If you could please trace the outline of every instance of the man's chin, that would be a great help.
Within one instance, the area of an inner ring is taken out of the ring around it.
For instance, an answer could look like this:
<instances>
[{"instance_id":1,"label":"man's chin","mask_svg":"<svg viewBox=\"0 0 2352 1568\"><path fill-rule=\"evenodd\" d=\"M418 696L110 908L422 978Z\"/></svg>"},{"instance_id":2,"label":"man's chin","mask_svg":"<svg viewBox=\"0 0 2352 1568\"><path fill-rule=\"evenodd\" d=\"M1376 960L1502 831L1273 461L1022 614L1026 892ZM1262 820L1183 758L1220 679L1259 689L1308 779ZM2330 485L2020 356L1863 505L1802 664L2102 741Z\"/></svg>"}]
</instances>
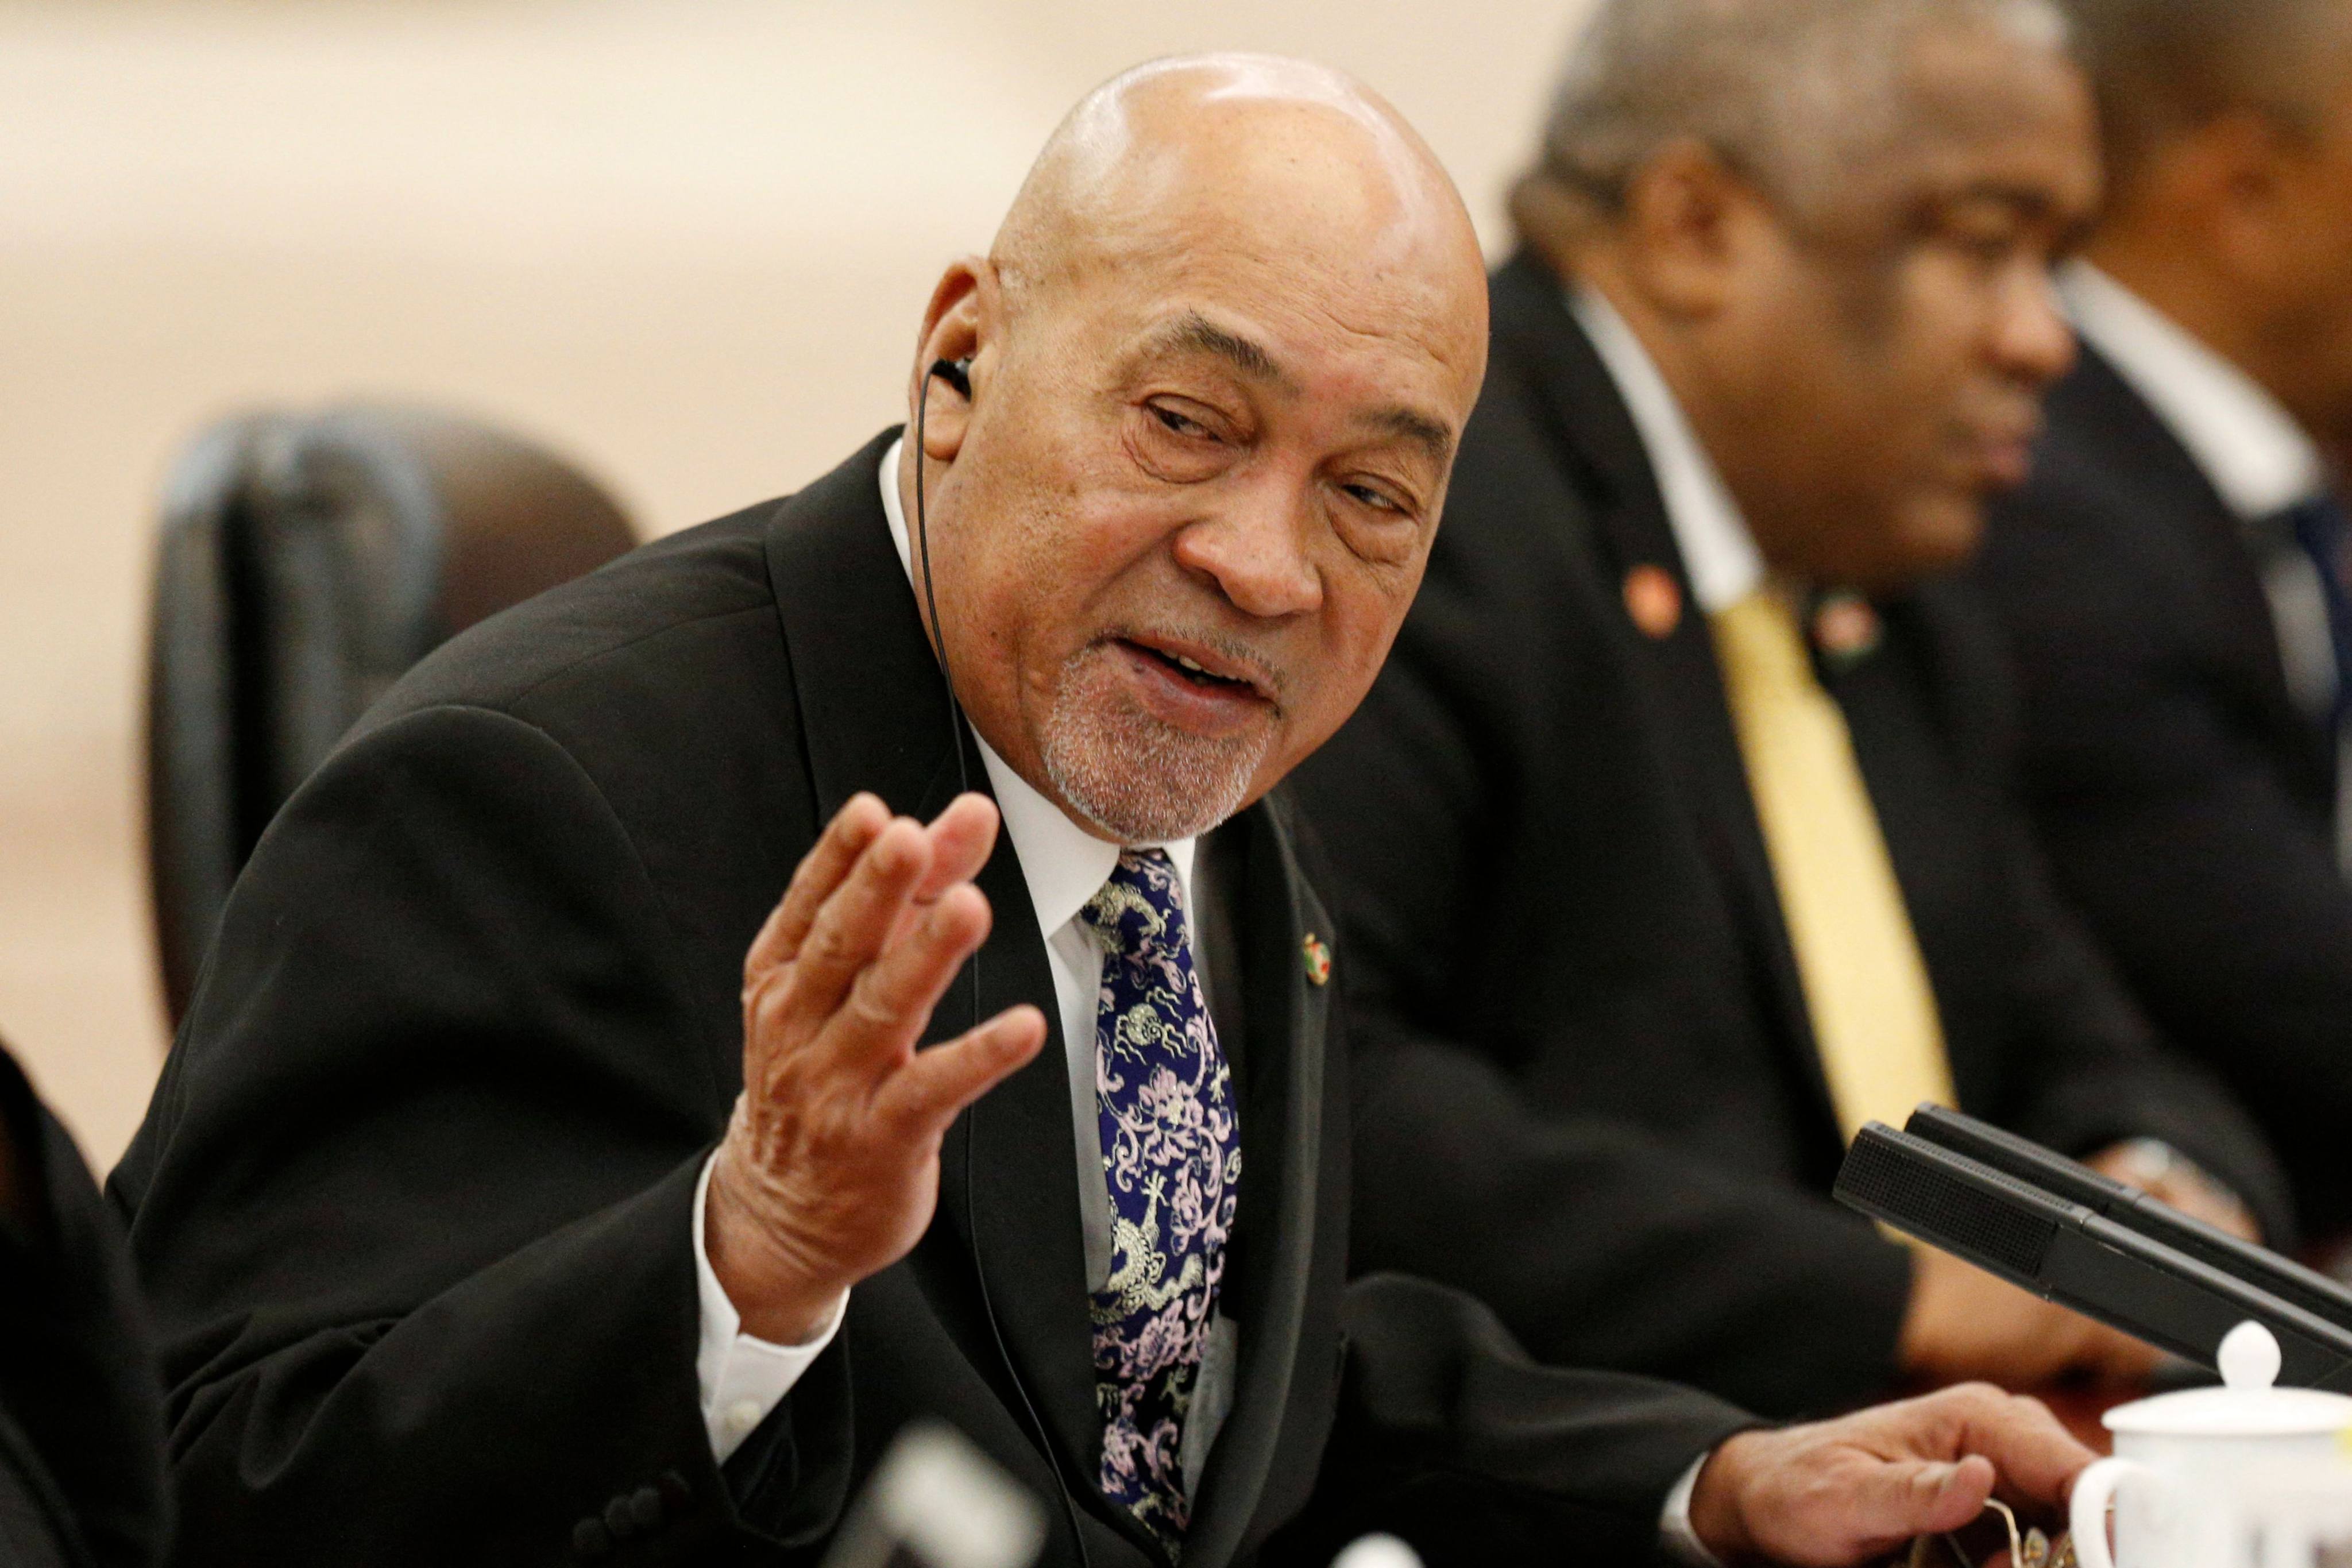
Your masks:
<instances>
[{"instance_id":1,"label":"man's chin","mask_svg":"<svg viewBox=\"0 0 2352 1568\"><path fill-rule=\"evenodd\" d=\"M1975 491L1949 491L1911 505L1894 520L1869 559L1846 563L1842 569L1820 574L1823 584L1850 588L1875 595L1892 595L1966 568L1979 549L1987 529L1984 501Z\"/></svg>"},{"instance_id":2,"label":"man's chin","mask_svg":"<svg viewBox=\"0 0 2352 1568\"><path fill-rule=\"evenodd\" d=\"M1111 724L1052 725L1039 749L1052 785L1070 810L1093 827L1124 844L1168 843L1197 837L1235 816L1251 798L1260 763L1272 743L1272 732L1208 742L1130 712Z\"/></svg>"},{"instance_id":3,"label":"man's chin","mask_svg":"<svg viewBox=\"0 0 2352 1568\"><path fill-rule=\"evenodd\" d=\"M1926 510L1906 535L1916 576L1936 575L1961 569L1970 563L1982 545L1987 530L1986 495L1973 491L1948 500Z\"/></svg>"}]
</instances>

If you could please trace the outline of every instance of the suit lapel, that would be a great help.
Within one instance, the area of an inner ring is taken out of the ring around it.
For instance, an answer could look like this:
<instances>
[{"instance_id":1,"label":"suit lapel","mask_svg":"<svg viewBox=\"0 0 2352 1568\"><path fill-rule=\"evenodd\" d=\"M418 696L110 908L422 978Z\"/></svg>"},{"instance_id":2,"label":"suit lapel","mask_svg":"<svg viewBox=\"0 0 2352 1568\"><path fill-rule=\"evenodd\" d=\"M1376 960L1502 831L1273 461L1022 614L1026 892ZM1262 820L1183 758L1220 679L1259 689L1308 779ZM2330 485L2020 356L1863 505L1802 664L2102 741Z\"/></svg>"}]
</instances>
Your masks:
<instances>
[{"instance_id":1,"label":"suit lapel","mask_svg":"<svg viewBox=\"0 0 2352 1568\"><path fill-rule=\"evenodd\" d=\"M1523 253L1496 276L1494 296L1496 331L1528 365L1552 423L1552 436L1588 500L1596 535L1590 542L1605 586L1620 585L1639 567L1661 568L1672 575L1685 608L1668 636L1652 637L1625 620L1622 632L1649 655L1635 663L1650 679L1645 691L1662 712L1668 759L1693 809L1695 829L1743 922L1743 939L1760 978L1762 996L1801 1074L1827 1107L1828 1093L1761 829L1754 807L1706 617L1699 609L1645 447L1605 364L1566 307L1559 283L1533 253Z\"/></svg>"},{"instance_id":2,"label":"suit lapel","mask_svg":"<svg viewBox=\"0 0 2352 1568\"><path fill-rule=\"evenodd\" d=\"M954 1037L978 1020L1024 1001L1043 1007L1049 1037L1035 1059L959 1120L942 1147L940 1210L916 1259L929 1287L942 1295L941 1320L958 1324L969 1358L983 1369L999 1365L991 1317L1021 1385L1046 1427L1064 1476L1098 1505L1100 1448L1065 1050L1049 963L1010 836L1003 836L977 882L996 912L991 934L978 956L977 1009L969 969L936 1009L926 1043ZM894 430L782 508L769 531L766 547L822 821L827 821L859 790L873 791L894 810L929 820L960 787L944 688L880 503L877 473ZM986 769L966 731L963 776L986 792ZM987 1310L971 1310L975 1271ZM1005 1389L1008 1408L1022 1406L1015 1391Z\"/></svg>"},{"instance_id":3,"label":"suit lapel","mask_svg":"<svg viewBox=\"0 0 2352 1568\"><path fill-rule=\"evenodd\" d=\"M1304 1341L1306 1300L1315 1247L1328 988L1309 984L1302 952L1307 935L1328 936L1331 925L1307 889L1277 808L1263 804L1226 829L1245 838L1235 906L1248 1041L1241 1052L1244 1165L1235 1237L1248 1256L1224 1309L1240 1328L1241 1350L1233 1408L1203 1473L1184 1557L1185 1568L1217 1568L1230 1561L1244 1536L1272 1465Z\"/></svg>"}]
</instances>

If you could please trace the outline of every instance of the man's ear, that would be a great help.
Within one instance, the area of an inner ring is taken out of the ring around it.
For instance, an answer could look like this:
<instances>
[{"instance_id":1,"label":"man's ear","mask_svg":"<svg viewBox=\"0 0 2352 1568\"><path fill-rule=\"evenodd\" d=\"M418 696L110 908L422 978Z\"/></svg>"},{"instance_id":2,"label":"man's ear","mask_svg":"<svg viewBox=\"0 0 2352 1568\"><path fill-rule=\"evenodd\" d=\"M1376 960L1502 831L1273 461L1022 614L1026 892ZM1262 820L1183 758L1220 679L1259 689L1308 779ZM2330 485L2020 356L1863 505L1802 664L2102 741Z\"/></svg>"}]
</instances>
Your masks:
<instances>
[{"instance_id":1,"label":"man's ear","mask_svg":"<svg viewBox=\"0 0 2352 1568\"><path fill-rule=\"evenodd\" d=\"M1740 249L1738 226L1756 198L1713 151L1696 140L1684 140L1662 147L1633 177L1625 192L1620 228L1633 281L1654 308L1670 316L1702 319L1719 310L1732 293Z\"/></svg>"},{"instance_id":2,"label":"man's ear","mask_svg":"<svg viewBox=\"0 0 2352 1568\"><path fill-rule=\"evenodd\" d=\"M985 258L967 257L950 265L936 288L927 312L909 392L909 428L913 430L919 412L926 455L934 461L951 461L961 450L972 410L984 384L985 369L1001 317L1001 293L992 269ZM941 361L966 366L966 385L959 388L950 378L932 374Z\"/></svg>"}]
</instances>

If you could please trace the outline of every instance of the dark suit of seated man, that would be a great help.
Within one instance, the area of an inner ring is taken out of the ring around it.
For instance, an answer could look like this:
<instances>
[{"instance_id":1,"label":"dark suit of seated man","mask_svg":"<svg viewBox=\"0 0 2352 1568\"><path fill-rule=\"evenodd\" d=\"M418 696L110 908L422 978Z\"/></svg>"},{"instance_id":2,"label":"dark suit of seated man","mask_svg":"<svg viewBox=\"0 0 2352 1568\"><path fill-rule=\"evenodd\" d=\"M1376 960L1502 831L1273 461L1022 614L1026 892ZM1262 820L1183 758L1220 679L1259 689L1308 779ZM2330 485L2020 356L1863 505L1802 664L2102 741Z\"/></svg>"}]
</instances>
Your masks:
<instances>
[{"instance_id":1,"label":"dark suit of seated man","mask_svg":"<svg viewBox=\"0 0 2352 1568\"><path fill-rule=\"evenodd\" d=\"M66 1131L39 1101L12 1058L0 1049L0 1561L14 1568L159 1568L165 1560L170 1523L161 1391L123 1237Z\"/></svg>"},{"instance_id":2,"label":"dark suit of seated man","mask_svg":"<svg viewBox=\"0 0 2352 1568\"><path fill-rule=\"evenodd\" d=\"M932 297L909 389L916 433L887 434L803 492L672 539L476 630L418 668L288 806L243 877L152 1115L118 1181L163 1330L190 1564L812 1561L893 1434L919 1416L947 1420L1062 1511L1045 1561L1096 1568L1305 1559L1359 1523L1402 1522L1441 1559L1646 1559L1661 1543L1846 1563L1979 1508L2001 1467L2022 1495L2051 1500L2086 1456L2040 1409L1982 1390L1784 1434L1689 1390L1605 1374L1539 1371L1466 1298L1403 1279L1346 1287L1348 1063L1328 974L1346 966L1276 783L1361 699L1415 589L1486 357L1483 263L1458 196L1414 135L1365 89L1315 67L1249 56L1144 67L1087 100L1046 148L989 255L953 265Z\"/></svg>"},{"instance_id":3,"label":"dark suit of seated man","mask_svg":"<svg viewBox=\"0 0 2352 1568\"><path fill-rule=\"evenodd\" d=\"M2055 875L2156 1022L2235 1088L2279 1149L2307 1231L2335 1240L2352 1231L2352 1164L2343 1154L2352 1115L2352 910L2339 758L2352 690L2345 518L2323 448L2352 438L2352 6L2332 0L2245 7L2173 0L2118 0L2082 9L2076 22L2105 111L2113 196L2065 288L2087 352L2053 396L2032 483L1995 510L1981 576L2011 637L2024 694L2025 780Z\"/></svg>"},{"instance_id":4,"label":"dark suit of seated man","mask_svg":"<svg viewBox=\"0 0 2352 1568\"><path fill-rule=\"evenodd\" d=\"M2141 1348L1933 1253L1915 1256L1832 1205L1827 1192L1851 1133L1937 1099L2118 1168L2156 1139L2219 1179L2175 1178L2166 1194L2250 1228L2224 1185L2276 1226L2285 1223L2263 1141L2210 1080L2169 1060L2047 888L2013 797L2003 679L1991 627L1947 573L1977 542L1985 492L2018 477L2041 389L2068 363L2045 269L2097 191L2091 106L2046 7L2000 4L1851 5L1840 0L1610 0L1569 65L1540 164L1515 203L1528 249L1494 276L1494 356L1423 592L1364 710L1300 774L1301 800L1328 848L1359 1019L1358 1264L1423 1272L1481 1295L1540 1359L1672 1375L1776 1415L1843 1406L1908 1378L1991 1377L2023 1386L2071 1368L2136 1371ZM1785 82L1832 83L1779 112Z\"/></svg>"}]
</instances>

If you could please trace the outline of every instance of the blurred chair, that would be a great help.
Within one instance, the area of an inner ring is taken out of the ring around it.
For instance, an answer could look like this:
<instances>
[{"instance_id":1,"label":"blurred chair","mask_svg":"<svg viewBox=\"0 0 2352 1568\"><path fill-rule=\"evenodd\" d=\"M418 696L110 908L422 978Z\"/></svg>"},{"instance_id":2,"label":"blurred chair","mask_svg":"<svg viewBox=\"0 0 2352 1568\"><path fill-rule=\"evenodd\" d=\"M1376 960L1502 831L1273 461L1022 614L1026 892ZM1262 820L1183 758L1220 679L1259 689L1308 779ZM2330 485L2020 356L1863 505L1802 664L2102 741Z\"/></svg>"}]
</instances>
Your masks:
<instances>
[{"instance_id":1,"label":"blurred chair","mask_svg":"<svg viewBox=\"0 0 2352 1568\"><path fill-rule=\"evenodd\" d=\"M264 414L227 421L203 433L181 456L167 479L151 615L147 775L151 880L166 992L175 1025L184 1011L219 913L236 877L275 813L372 702L435 647L484 617L624 554L635 542L625 515L598 486L554 456L504 431L431 410L357 405L310 416Z\"/></svg>"}]
</instances>

